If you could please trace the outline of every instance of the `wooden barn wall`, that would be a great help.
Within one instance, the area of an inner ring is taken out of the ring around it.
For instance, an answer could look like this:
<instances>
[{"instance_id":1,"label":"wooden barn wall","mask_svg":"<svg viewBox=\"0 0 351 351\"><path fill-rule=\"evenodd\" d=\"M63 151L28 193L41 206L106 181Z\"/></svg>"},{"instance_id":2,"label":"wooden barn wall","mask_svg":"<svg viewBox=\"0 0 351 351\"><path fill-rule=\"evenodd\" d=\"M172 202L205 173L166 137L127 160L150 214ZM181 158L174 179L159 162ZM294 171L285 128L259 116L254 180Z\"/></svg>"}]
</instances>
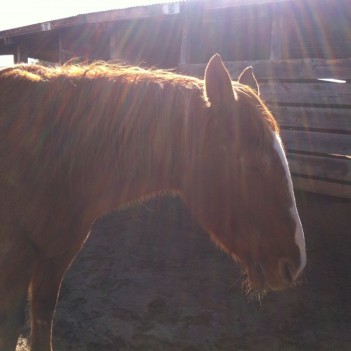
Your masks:
<instances>
[{"instance_id":1,"label":"wooden barn wall","mask_svg":"<svg viewBox=\"0 0 351 351\"><path fill-rule=\"evenodd\" d=\"M349 0L328 0L324 1L318 0L299 0L284 4L280 4L280 11L283 19L282 28L283 57L291 59L312 58L336 59L351 58L351 33L350 29L351 17L351 4Z\"/></svg>"},{"instance_id":2,"label":"wooden barn wall","mask_svg":"<svg viewBox=\"0 0 351 351\"><path fill-rule=\"evenodd\" d=\"M287 152L295 187L301 189L340 197L351 198L351 59L334 60L312 59L300 60L231 62L225 63L235 81L243 68L249 65L253 66L257 78L260 84L261 94L279 122L282 136ZM205 65L201 64L190 64L181 66L182 72L196 76L203 77ZM347 81L342 84L320 81L319 78L336 78Z\"/></svg>"},{"instance_id":3,"label":"wooden barn wall","mask_svg":"<svg viewBox=\"0 0 351 351\"><path fill-rule=\"evenodd\" d=\"M34 34L26 35L17 37L14 41L15 43L12 54L16 55L15 56L16 63L23 62L27 62L28 58L39 58L39 56L41 60L52 62L59 62L58 41L59 36L57 32L40 32Z\"/></svg>"},{"instance_id":4,"label":"wooden barn wall","mask_svg":"<svg viewBox=\"0 0 351 351\"><path fill-rule=\"evenodd\" d=\"M270 7L266 6L248 6L219 9L207 11L197 2L193 4L189 3L187 11L188 20L187 24L188 28L187 33L188 46L187 61L193 63L206 63L215 51L220 53L224 61L253 60L262 60L269 59L270 53L270 47L269 43L270 39L272 20Z\"/></svg>"},{"instance_id":5,"label":"wooden barn wall","mask_svg":"<svg viewBox=\"0 0 351 351\"><path fill-rule=\"evenodd\" d=\"M180 60L180 51L182 35L182 19L178 16L172 16L170 17L163 17L140 19L125 21L119 21L114 24L111 31L110 52L110 58L125 61L131 64L152 67L173 68L177 67Z\"/></svg>"},{"instance_id":6,"label":"wooden barn wall","mask_svg":"<svg viewBox=\"0 0 351 351\"><path fill-rule=\"evenodd\" d=\"M62 64L72 59L81 59L82 61L89 60L91 61L96 60L109 60L110 56L109 47L109 42L110 38L109 33L109 26L105 25L102 23L98 23L94 24L85 24L63 29L60 32L60 42L58 43L60 52L60 60Z\"/></svg>"}]
</instances>

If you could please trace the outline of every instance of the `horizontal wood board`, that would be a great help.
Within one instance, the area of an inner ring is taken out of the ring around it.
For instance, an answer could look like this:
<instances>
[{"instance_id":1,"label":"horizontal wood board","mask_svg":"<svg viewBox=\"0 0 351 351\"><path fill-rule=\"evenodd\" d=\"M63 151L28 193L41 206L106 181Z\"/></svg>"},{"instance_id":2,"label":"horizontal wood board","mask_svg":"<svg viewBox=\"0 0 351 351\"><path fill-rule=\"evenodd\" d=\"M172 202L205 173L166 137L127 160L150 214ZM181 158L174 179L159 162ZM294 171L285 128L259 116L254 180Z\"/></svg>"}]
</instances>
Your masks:
<instances>
[{"instance_id":1,"label":"horizontal wood board","mask_svg":"<svg viewBox=\"0 0 351 351\"><path fill-rule=\"evenodd\" d=\"M293 176L293 183L295 188L300 190L318 193L321 194L350 199L351 199L351 186L338 183L330 182L319 180L314 179L304 178Z\"/></svg>"},{"instance_id":2,"label":"horizontal wood board","mask_svg":"<svg viewBox=\"0 0 351 351\"><path fill-rule=\"evenodd\" d=\"M299 151L313 153L323 153L327 155L338 155L351 156L351 135L346 134L342 134L326 133L302 131L290 130L281 130L281 136L287 150L290 151Z\"/></svg>"},{"instance_id":3,"label":"horizontal wood board","mask_svg":"<svg viewBox=\"0 0 351 351\"><path fill-rule=\"evenodd\" d=\"M298 128L307 130L314 129L344 133L351 133L351 109L324 108L308 107L300 106L302 107L269 105L270 109L277 120L281 128Z\"/></svg>"},{"instance_id":4,"label":"horizontal wood board","mask_svg":"<svg viewBox=\"0 0 351 351\"><path fill-rule=\"evenodd\" d=\"M272 82L268 83L260 83L260 89L262 97L266 103L307 105L330 106L342 105L351 107L351 84L327 83L287 83Z\"/></svg>"},{"instance_id":5,"label":"horizontal wood board","mask_svg":"<svg viewBox=\"0 0 351 351\"><path fill-rule=\"evenodd\" d=\"M268 61L264 60L256 61L225 62L226 67L234 80L239 76L243 69L249 66L253 67L256 77L260 80L313 80L321 78L330 78L351 80L351 58L347 59L335 59L331 60L317 59L306 59L290 60ZM206 65L204 64L183 64L178 68L183 73L203 78Z\"/></svg>"},{"instance_id":6,"label":"horizontal wood board","mask_svg":"<svg viewBox=\"0 0 351 351\"><path fill-rule=\"evenodd\" d=\"M325 181L338 182L351 185L351 158L329 157L310 155L289 153L287 154L290 170L294 174L301 175L316 179L324 179Z\"/></svg>"}]
</instances>

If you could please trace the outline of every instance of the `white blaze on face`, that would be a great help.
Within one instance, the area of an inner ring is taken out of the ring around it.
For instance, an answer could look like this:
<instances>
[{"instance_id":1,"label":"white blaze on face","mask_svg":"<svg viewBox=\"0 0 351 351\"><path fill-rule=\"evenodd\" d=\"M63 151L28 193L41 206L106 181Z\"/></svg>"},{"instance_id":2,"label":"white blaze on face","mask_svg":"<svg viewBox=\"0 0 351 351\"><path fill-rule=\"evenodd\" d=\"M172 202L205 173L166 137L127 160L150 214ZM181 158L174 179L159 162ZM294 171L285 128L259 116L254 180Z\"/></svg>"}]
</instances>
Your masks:
<instances>
[{"instance_id":1,"label":"white blaze on face","mask_svg":"<svg viewBox=\"0 0 351 351\"><path fill-rule=\"evenodd\" d=\"M306 264L306 255L305 240L302 226L300 218L297 210L295 198L294 196L293 185L286 156L284 151L280 137L274 132L275 137L274 140L274 147L278 154L281 160L286 173L289 190L293 205L290 210L291 214L294 219L296 223L295 241L300 250L300 255L301 259L300 266L297 272L296 276L298 276L304 268Z\"/></svg>"}]
</instances>

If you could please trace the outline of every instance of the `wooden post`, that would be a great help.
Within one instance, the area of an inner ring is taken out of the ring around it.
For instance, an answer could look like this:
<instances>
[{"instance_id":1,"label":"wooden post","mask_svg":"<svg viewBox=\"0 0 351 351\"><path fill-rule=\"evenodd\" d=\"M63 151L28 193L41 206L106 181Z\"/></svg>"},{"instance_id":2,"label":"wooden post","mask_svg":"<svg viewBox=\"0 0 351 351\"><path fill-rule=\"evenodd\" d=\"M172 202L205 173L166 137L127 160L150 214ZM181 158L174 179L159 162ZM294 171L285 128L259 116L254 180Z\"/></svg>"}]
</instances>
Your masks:
<instances>
[{"instance_id":1,"label":"wooden post","mask_svg":"<svg viewBox=\"0 0 351 351\"><path fill-rule=\"evenodd\" d=\"M112 60L113 58L114 44L115 46L114 38L112 32L113 34L112 30L110 30L108 36L109 37L108 40L108 46L109 44L108 53L108 60Z\"/></svg>"},{"instance_id":2,"label":"wooden post","mask_svg":"<svg viewBox=\"0 0 351 351\"><path fill-rule=\"evenodd\" d=\"M16 52L14 56L15 62L15 64L17 64L21 62L21 52L20 47L21 46L17 45L16 50Z\"/></svg>"},{"instance_id":3,"label":"wooden post","mask_svg":"<svg viewBox=\"0 0 351 351\"><path fill-rule=\"evenodd\" d=\"M28 52L24 51L22 46L22 51L20 45L17 45L15 57L15 63L28 63Z\"/></svg>"},{"instance_id":4,"label":"wooden post","mask_svg":"<svg viewBox=\"0 0 351 351\"><path fill-rule=\"evenodd\" d=\"M279 60L283 59L282 37L283 31L283 18L281 9L280 4L277 3L272 5L272 20L271 41L270 56L270 60Z\"/></svg>"},{"instance_id":5,"label":"wooden post","mask_svg":"<svg viewBox=\"0 0 351 351\"><path fill-rule=\"evenodd\" d=\"M111 31L109 42L109 53L110 57L109 58L110 60L117 59L121 59L120 54L118 50L118 46L120 43L120 39L118 36L119 32L117 31Z\"/></svg>"},{"instance_id":6,"label":"wooden post","mask_svg":"<svg viewBox=\"0 0 351 351\"><path fill-rule=\"evenodd\" d=\"M63 46L62 37L61 33L59 34L58 43L58 50L59 50L58 54L59 64L63 64L64 58Z\"/></svg>"},{"instance_id":7,"label":"wooden post","mask_svg":"<svg viewBox=\"0 0 351 351\"><path fill-rule=\"evenodd\" d=\"M181 44L180 61L180 65L183 65L188 63L189 57L189 27L188 8L188 4L184 3L182 7L183 11L183 18L182 39Z\"/></svg>"}]
</instances>

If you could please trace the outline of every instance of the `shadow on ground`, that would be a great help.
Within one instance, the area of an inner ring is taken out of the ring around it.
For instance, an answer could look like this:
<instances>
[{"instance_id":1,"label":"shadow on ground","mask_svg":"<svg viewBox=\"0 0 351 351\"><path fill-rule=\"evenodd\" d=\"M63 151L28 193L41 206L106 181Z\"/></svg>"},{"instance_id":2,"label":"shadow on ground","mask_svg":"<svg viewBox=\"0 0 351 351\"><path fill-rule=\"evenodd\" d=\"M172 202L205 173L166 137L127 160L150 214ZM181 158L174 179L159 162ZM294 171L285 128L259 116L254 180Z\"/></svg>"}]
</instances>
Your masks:
<instances>
[{"instance_id":1,"label":"shadow on ground","mask_svg":"<svg viewBox=\"0 0 351 351\"><path fill-rule=\"evenodd\" d=\"M351 305L348 300L351 295L350 257L351 239L351 201L299 192L296 197L305 231L309 260L302 286L282 293L271 293L260 302L251 300L242 293L240 269L233 261L214 246L208 237L189 216L179 200L171 199L155 200L128 211L108 215L97 223L88 242L64 280L54 326L54 351L116 351L159 351L205 351L260 350L264 351L325 350L349 350L351 343Z\"/></svg>"}]
</instances>

